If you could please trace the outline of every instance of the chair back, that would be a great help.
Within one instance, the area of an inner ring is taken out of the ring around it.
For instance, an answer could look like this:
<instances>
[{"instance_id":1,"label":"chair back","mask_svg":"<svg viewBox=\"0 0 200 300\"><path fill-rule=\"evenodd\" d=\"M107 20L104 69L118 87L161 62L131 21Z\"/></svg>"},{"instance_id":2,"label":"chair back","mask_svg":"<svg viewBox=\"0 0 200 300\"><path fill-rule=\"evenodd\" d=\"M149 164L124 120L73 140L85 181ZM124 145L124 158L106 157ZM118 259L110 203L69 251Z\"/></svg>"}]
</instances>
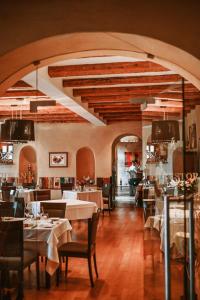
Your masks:
<instances>
[{"instance_id":1,"label":"chair back","mask_svg":"<svg viewBox=\"0 0 200 300\"><path fill-rule=\"evenodd\" d=\"M103 177L97 177L96 182L97 188L102 188L103 186Z\"/></svg>"},{"instance_id":2,"label":"chair back","mask_svg":"<svg viewBox=\"0 0 200 300\"><path fill-rule=\"evenodd\" d=\"M21 220L19 221L1 221L0 224L0 256L3 257L19 257L23 258L23 221Z\"/></svg>"},{"instance_id":3,"label":"chair back","mask_svg":"<svg viewBox=\"0 0 200 300\"><path fill-rule=\"evenodd\" d=\"M49 217L52 217L65 218L66 204L67 203L58 203L42 202L41 205L41 209L46 215L47 213Z\"/></svg>"},{"instance_id":4,"label":"chair back","mask_svg":"<svg viewBox=\"0 0 200 300\"><path fill-rule=\"evenodd\" d=\"M0 217L14 217L16 213L17 203L15 202L0 202Z\"/></svg>"},{"instance_id":5,"label":"chair back","mask_svg":"<svg viewBox=\"0 0 200 300\"><path fill-rule=\"evenodd\" d=\"M63 195L63 191L68 190L72 190L74 186L74 183L61 183L61 191Z\"/></svg>"},{"instance_id":6,"label":"chair back","mask_svg":"<svg viewBox=\"0 0 200 300\"><path fill-rule=\"evenodd\" d=\"M97 209L99 210L95 213L93 213L92 218L88 220L88 249L91 249L92 246L95 246L96 242L96 236L98 225L100 214L100 209Z\"/></svg>"},{"instance_id":7,"label":"chair back","mask_svg":"<svg viewBox=\"0 0 200 300\"><path fill-rule=\"evenodd\" d=\"M15 217L20 217L20 218L22 217L23 219L24 215L25 205L24 198L22 197L15 197L15 202L17 203Z\"/></svg>"},{"instance_id":8,"label":"chair back","mask_svg":"<svg viewBox=\"0 0 200 300\"><path fill-rule=\"evenodd\" d=\"M106 198L109 198L110 197L111 189L111 184L109 183L104 183L102 187L102 196Z\"/></svg>"},{"instance_id":9,"label":"chair back","mask_svg":"<svg viewBox=\"0 0 200 300\"><path fill-rule=\"evenodd\" d=\"M50 190L35 190L34 192L33 190L34 200L35 201L40 201L51 200L51 194Z\"/></svg>"},{"instance_id":10,"label":"chair back","mask_svg":"<svg viewBox=\"0 0 200 300\"><path fill-rule=\"evenodd\" d=\"M16 192L16 186L2 186L2 199L3 201L7 201L7 202L11 201L12 197L14 197L14 196Z\"/></svg>"}]
</instances>

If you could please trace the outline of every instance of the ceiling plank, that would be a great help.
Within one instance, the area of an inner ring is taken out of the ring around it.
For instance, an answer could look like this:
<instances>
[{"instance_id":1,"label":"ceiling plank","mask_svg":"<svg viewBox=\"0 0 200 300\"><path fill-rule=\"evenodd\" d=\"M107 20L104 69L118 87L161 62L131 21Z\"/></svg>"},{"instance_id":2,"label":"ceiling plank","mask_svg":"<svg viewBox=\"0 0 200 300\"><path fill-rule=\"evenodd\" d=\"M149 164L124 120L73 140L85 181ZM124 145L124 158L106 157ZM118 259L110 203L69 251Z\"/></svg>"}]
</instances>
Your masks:
<instances>
[{"instance_id":1,"label":"ceiling plank","mask_svg":"<svg viewBox=\"0 0 200 300\"><path fill-rule=\"evenodd\" d=\"M152 86L132 87L116 87L96 88L73 89L73 94L75 97L80 96L92 96L113 95L117 95L121 94L126 95L139 94L139 95L143 94L147 95L151 95L151 93L159 93L161 92L169 86L163 85L160 85L156 86Z\"/></svg>"},{"instance_id":2,"label":"ceiling plank","mask_svg":"<svg viewBox=\"0 0 200 300\"><path fill-rule=\"evenodd\" d=\"M105 103L117 101L121 102L128 101L134 96L140 98L143 96L141 94L139 97L138 93L134 93L134 92L129 95L120 94L116 95L107 95L95 96L82 96L81 99L83 103L88 103L105 102ZM155 93L151 93L152 98L153 97L170 100L171 99L178 100L182 100L182 94L180 93L165 93L167 92L160 94ZM186 101L190 101L192 99L196 99L200 98L200 92L196 93L185 92Z\"/></svg>"},{"instance_id":3,"label":"ceiling plank","mask_svg":"<svg viewBox=\"0 0 200 300\"><path fill-rule=\"evenodd\" d=\"M32 86L25 82L26 81L20 80L16 82L11 88L11 89L14 88L14 89L17 88L31 88Z\"/></svg>"},{"instance_id":4,"label":"ceiling plank","mask_svg":"<svg viewBox=\"0 0 200 300\"><path fill-rule=\"evenodd\" d=\"M138 62L122 62L94 64L82 64L76 65L54 66L49 66L48 69L48 73L50 77L57 77L78 76L93 75L116 74L134 73L149 72L153 72L168 71L168 69L158 64L152 62L146 61L142 61Z\"/></svg>"},{"instance_id":5,"label":"ceiling plank","mask_svg":"<svg viewBox=\"0 0 200 300\"><path fill-rule=\"evenodd\" d=\"M167 75L163 75L143 76L127 76L117 77L97 78L93 78L73 79L64 79L63 82L63 87L77 87L98 86L110 85L131 84L138 84L161 83L176 82L181 80L181 76L176 74L165 74Z\"/></svg>"},{"instance_id":6,"label":"ceiling plank","mask_svg":"<svg viewBox=\"0 0 200 300\"><path fill-rule=\"evenodd\" d=\"M34 96L32 97L42 96L46 96L45 94L40 91L36 90L10 90L6 91L3 95L2 93L1 97L29 97Z\"/></svg>"}]
</instances>

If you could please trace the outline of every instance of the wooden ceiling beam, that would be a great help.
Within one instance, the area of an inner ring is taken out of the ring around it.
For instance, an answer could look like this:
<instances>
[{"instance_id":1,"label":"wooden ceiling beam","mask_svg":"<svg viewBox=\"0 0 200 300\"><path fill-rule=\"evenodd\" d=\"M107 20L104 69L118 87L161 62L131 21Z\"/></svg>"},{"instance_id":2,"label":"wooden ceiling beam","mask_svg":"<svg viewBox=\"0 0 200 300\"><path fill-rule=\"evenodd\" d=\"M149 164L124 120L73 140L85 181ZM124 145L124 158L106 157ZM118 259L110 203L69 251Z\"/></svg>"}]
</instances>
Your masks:
<instances>
[{"instance_id":1,"label":"wooden ceiling beam","mask_svg":"<svg viewBox=\"0 0 200 300\"><path fill-rule=\"evenodd\" d=\"M83 103L87 103L106 102L104 103L113 102L126 102L130 100L131 98L135 97L140 98L144 96L142 95L139 96L138 93L131 93L130 95L126 95L122 94L118 95L113 95L89 96L82 96L81 99ZM154 97L165 99L171 101L168 99L173 99L177 101L179 100L182 101L182 94L180 93L165 93L167 92L159 94L157 93L151 93L151 96ZM191 99L199 99L200 97L200 92L196 93L192 93L188 92L189 93L185 93L186 101L191 101Z\"/></svg>"},{"instance_id":2,"label":"wooden ceiling beam","mask_svg":"<svg viewBox=\"0 0 200 300\"><path fill-rule=\"evenodd\" d=\"M117 74L135 73L148 72L152 72L169 71L166 68L158 64L152 62L146 61L141 61L137 62L120 62L110 63L88 64L71 65L59 66L49 66L48 69L48 73L50 77L58 77L77 76L94 75Z\"/></svg>"},{"instance_id":3,"label":"wooden ceiling beam","mask_svg":"<svg viewBox=\"0 0 200 300\"><path fill-rule=\"evenodd\" d=\"M140 105L132 105L129 103L125 104L127 103L123 104L123 102L121 105L121 102L119 106L117 102L116 104L109 105L101 104L91 104L93 105L89 104L88 106L89 108L100 109L116 109L114 108L124 109L122 108L129 109L127 108L133 109L140 110Z\"/></svg>"},{"instance_id":4,"label":"wooden ceiling beam","mask_svg":"<svg viewBox=\"0 0 200 300\"><path fill-rule=\"evenodd\" d=\"M112 112L114 113L117 112L123 112L121 113L126 112L139 112L140 110L141 109L126 108L111 108L107 109L101 108L95 108L94 111L96 113Z\"/></svg>"},{"instance_id":5,"label":"wooden ceiling beam","mask_svg":"<svg viewBox=\"0 0 200 300\"><path fill-rule=\"evenodd\" d=\"M11 89L14 88L12 89L19 88L32 88L32 86L25 82L26 81L20 80L16 82L11 88Z\"/></svg>"},{"instance_id":6,"label":"wooden ceiling beam","mask_svg":"<svg viewBox=\"0 0 200 300\"><path fill-rule=\"evenodd\" d=\"M32 90L9 90L7 91L3 94L1 94L1 97L9 97L7 98L14 97L31 97L31 96L35 97L42 96L46 96L45 94L40 91Z\"/></svg>"},{"instance_id":7,"label":"wooden ceiling beam","mask_svg":"<svg viewBox=\"0 0 200 300\"><path fill-rule=\"evenodd\" d=\"M140 96L145 95L152 96L152 92L154 95L162 92L166 90L171 86L169 85L155 85L153 86L139 86L119 87L114 87L96 88L73 89L73 96L77 97L84 96L91 96L114 95L132 95L133 93Z\"/></svg>"},{"instance_id":8,"label":"wooden ceiling beam","mask_svg":"<svg viewBox=\"0 0 200 300\"><path fill-rule=\"evenodd\" d=\"M97 78L93 78L73 79L64 79L63 82L63 87L79 87L98 86L110 85L131 84L142 84L157 83L161 83L176 82L181 80L181 76L177 74L166 74L166 75L140 76L125 76L117 77Z\"/></svg>"}]
</instances>

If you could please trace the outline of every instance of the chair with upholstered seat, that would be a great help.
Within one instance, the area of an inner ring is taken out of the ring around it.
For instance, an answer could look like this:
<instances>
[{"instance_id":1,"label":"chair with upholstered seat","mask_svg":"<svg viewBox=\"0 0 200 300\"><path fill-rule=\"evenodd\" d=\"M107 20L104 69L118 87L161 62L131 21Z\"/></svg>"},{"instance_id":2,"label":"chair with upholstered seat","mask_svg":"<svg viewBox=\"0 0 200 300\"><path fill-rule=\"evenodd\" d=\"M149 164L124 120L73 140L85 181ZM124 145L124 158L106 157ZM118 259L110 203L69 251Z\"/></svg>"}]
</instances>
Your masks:
<instances>
[{"instance_id":1,"label":"chair with upholstered seat","mask_svg":"<svg viewBox=\"0 0 200 300\"><path fill-rule=\"evenodd\" d=\"M66 204L67 203L61 203L41 202L41 211L42 211L50 217L52 217L65 218Z\"/></svg>"},{"instance_id":2,"label":"chair with upholstered seat","mask_svg":"<svg viewBox=\"0 0 200 300\"><path fill-rule=\"evenodd\" d=\"M17 207L17 203L15 202L0 202L0 217L15 217Z\"/></svg>"},{"instance_id":3,"label":"chair with upholstered seat","mask_svg":"<svg viewBox=\"0 0 200 300\"><path fill-rule=\"evenodd\" d=\"M68 257L75 257L87 259L88 261L89 274L90 278L91 285L93 288L94 284L92 272L92 266L91 261L93 256L94 265L97 278L98 278L97 264L96 261L96 236L99 218L100 214L100 210L99 209L97 213L93 213L92 218L88 220L88 239L87 243L79 242L71 242L64 244L58 249L59 255L60 258L65 256L66 260L66 273L67 275L68 265ZM57 285L59 282L59 269L57 272Z\"/></svg>"},{"instance_id":4,"label":"chair with upholstered seat","mask_svg":"<svg viewBox=\"0 0 200 300\"><path fill-rule=\"evenodd\" d=\"M24 284L23 275L23 270L30 265L35 262L36 263L37 283L37 288L40 289L39 272L39 262L37 254L34 251L24 250L23 243L24 243L23 238L23 221L2 221L0 224L0 237L1 235L0 244L0 268L1 274L9 273L9 271L18 271L18 295L17 299L23 299L23 282ZM2 286L3 282L5 285L5 281L0 283L0 288L4 288L6 286Z\"/></svg>"}]
</instances>

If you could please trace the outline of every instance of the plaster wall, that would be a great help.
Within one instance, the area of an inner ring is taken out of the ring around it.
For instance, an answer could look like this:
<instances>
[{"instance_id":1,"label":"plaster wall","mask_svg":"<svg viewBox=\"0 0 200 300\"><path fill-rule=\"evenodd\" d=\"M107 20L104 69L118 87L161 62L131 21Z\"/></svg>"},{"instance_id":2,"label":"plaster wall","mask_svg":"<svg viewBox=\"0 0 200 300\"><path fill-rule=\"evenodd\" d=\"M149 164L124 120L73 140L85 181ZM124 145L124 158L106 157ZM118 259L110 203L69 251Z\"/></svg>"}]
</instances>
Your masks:
<instances>
[{"instance_id":1,"label":"plaster wall","mask_svg":"<svg viewBox=\"0 0 200 300\"><path fill-rule=\"evenodd\" d=\"M76 177L76 155L78 150L83 147L88 147L93 151L95 160L95 177L109 177L111 174L111 153L113 141L120 135L131 133L140 137L141 137L141 122L121 122L121 123L109 125L104 127L96 127L90 124L48 124L50 123L42 124L35 124L35 131L36 141L29 144L36 150L36 156L37 154L38 177L48 176L51 177L69 177ZM68 152L69 163L67 168L49 168L49 152L55 152ZM14 146L14 165L10 166L0 166L0 174L5 174L9 176L17 177L19 168L19 154L24 145L20 144Z\"/></svg>"}]
</instances>

